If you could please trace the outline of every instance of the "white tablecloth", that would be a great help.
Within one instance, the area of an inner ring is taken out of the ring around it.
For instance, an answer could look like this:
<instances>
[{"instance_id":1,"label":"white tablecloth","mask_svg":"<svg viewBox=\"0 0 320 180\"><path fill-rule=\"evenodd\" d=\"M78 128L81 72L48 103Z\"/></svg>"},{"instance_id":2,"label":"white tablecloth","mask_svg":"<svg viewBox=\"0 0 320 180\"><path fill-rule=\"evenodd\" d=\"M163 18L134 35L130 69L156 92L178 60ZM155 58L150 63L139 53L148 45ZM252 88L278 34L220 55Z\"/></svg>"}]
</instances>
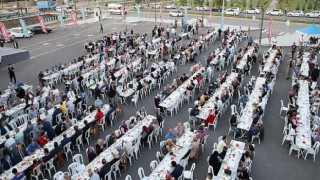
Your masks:
<instances>
[{"instance_id":1,"label":"white tablecloth","mask_svg":"<svg viewBox=\"0 0 320 180\"><path fill-rule=\"evenodd\" d=\"M145 179L152 180L161 180L165 179L166 175L172 171L173 170L171 164L172 161L176 161L178 164L180 161L189 150L190 149L190 145L192 141L196 135L195 133L190 131L187 131L177 140L176 145L179 145L174 147L173 148L173 154L172 156L169 152L149 176L149 177Z\"/></svg>"},{"instance_id":2,"label":"white tablecloth","mask_svg":"<svg viewBox=\"0 0 320 180\"><path fill-rule=\"evenodd\" d=\"M263 71L266 72L271 72L271 68L273 64L274 63L272 63L276 55L277 51L277 50L270 48L268 51L270 54L268 58L266 59L264 59L264 66Z\"/></svg>"},{"instance_id":3,"label":"white tablecloth","mask_svg":"<svg viewBox=\"0 0 320 180\"><path fill-rule=\"evenodd\" d=\"M247 62L247 58L248 54L250 56L253 52L255 48L251 46L243 56L239 62L236 67L238 69L243 69Z\"/></svg>"},{"instance_id":4,"label":"white tablecloth","mask_svg":"<svg viewBox=\"0 0 320 180\"><path fill-rule=\"evenodd\" d=\"M22 103L18 105L13 107L10 109L5 111L5 113L7 116L11 116L16 114L21 111L26 107L26 103Z\"/></svg>"},{"instance_id":5,"label":"white tablecloth","mask_svg":"<svg viewBox=\"0 0 320 180\"><path fill-rule=\"evenodd\" d=\"M235 179L237 175L237 171L239 163L244 151L245 145L245 143L238 141L232 140L230 144L231 144L231 147L228 148L227 152L223 161L221 165L221 167L217 176L219 180L231 180ZM229 175L225 174L225 169L231 170L231 175Z\"/></svg>"},{"instance_id":6,"label":"white tablecloth","mask_svg":"<svg viewBox=\"0 0 320 180\"><path fill-rule=\"evenodd\" d=\"M266 78L258 77L256 80L255 86L251 94L250 94L248 102L247 102L245 107L242 112L242 114L240 118L239 123L237 126L239 128L248 131L250 128L252 124L253 120L253 113L255 108L254 103L258 103L259 99L259 98L262 94L262 88L266 81Z\"/></svg>"}]
</instances>

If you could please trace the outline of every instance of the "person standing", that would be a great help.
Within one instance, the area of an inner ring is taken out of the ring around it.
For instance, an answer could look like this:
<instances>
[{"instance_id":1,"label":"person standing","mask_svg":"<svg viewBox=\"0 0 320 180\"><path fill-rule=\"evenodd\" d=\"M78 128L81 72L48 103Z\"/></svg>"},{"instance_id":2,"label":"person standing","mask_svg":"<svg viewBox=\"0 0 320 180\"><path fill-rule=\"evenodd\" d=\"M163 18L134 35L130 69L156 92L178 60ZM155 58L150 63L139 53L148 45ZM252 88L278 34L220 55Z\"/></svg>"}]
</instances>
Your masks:
<instances>
[{"instance_id":1,"label":"person standing","mask_svg":"<svg viewBox=\"0 0 320 180\"><path fill-rule=\"evenodd\" d=\"M11 66L11 64L9 64L8 69L8 73L10 78L10 82L12 82L12 79L14 79L14 83L16 83L16 78L14 68L15 67Z\"/></svg>"},{"instance_id":2,"label":"person standing","mask_svg":"<svg viewBox=\"0 0 320 180\"><path fill-rule=\"evenodd\" d=\"M293 45L291 47L291 51L292 55L291 58L294 58L295 50L296 52L296 47L297 47L295 43L293 43Z\"/></svg>"},{"instance_id":3,"label":"person standing","mask_svg":"<svg viewBox=\"0 0 320 180\"><path fill-rule=\"evenodd\" d=\"M295 66L295 61L292 57L291 59L287 61L286 66L286 77L287 81L289 78L290 80L291 72Z\"/></svg>"},{"instance_id":4,"label":"person standing","mask_svg":"<svg viewBox=\"0 0 320 180\"><path fill-rule=\"evenodd\" d=\"M16 50L17 49L19 48L18 41L17 43L16 38L13 42L13 46Z\"/></svg>"},{"instance_id":5,"label":"person standing","mask_svg":"<svg viewBox=\"0 0 320 180\"><path fill-rule=\"evenodd\" d=\"M103 26L101 22L100 25L100 33L103 33Z\"/></svg>"}]
</instances>

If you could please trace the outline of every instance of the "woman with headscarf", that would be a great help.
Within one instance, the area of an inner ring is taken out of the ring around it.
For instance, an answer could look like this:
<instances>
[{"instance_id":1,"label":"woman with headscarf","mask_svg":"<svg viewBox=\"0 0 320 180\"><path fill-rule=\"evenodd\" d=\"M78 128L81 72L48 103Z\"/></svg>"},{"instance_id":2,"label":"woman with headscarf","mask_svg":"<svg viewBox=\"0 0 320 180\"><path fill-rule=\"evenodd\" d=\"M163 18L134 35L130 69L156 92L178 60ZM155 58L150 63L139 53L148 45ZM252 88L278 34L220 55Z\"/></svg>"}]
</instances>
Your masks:
<instances>
[{"instance_id":1,"label":"woman with headscarf","mask_svg":"<svg viewBox=\"0 0 320 180\"><path fill-rule=\"evenodd\" d=\"M137 111L136 115L138 115L142 118L140 119L144 119L147 115L147 113L144 107L141 108L141 109Z\"/></svg>"},{"instance_id":2,"label":"woman with headscarf","mask_svg":"<svg viewBox=\"0 0 320 180\"><path fill-rule=\"evenodd\" d=\"M86 151L88 157L89 163L95 159L97 155L96 154L93 147L91 146L89 146Z\"/></svg>"},{"instance_id":3,"label":"woman with headscarf","mask_svg":"<svg viewBox=\"0 0 320 180\"><path fill-rule=\"evenodd\" d=\"M209 165L213 167L214 174L216 177L220 169L222 160L220 158L218 155L219 153L216 151L215 150L211 156L210 155L209 161Z\"/></svg>"},{"instance_id":4,"label":"woman with headscarf","mask_svg":"<svg viewBox=\"0 0 320 180\"><path fill-rule=\"evenodd\" d=\"M126 133L128 130L128 128L125 122L125 120L122 120L119 128L121 132L122 135Z\"/></svg>"},{"instance_id":5,"label":"woman with headscarf","mask_svg":"<svg viewBox=\"0 0 320 180\"><path fill-rule=\"evenodd\" d=\"M142 134L141 132L142 137L141 135L141 140L143 143L147 141L149 133L149 130L147 126L143 126L142 129Z\"/></svg>"}]
</instances>

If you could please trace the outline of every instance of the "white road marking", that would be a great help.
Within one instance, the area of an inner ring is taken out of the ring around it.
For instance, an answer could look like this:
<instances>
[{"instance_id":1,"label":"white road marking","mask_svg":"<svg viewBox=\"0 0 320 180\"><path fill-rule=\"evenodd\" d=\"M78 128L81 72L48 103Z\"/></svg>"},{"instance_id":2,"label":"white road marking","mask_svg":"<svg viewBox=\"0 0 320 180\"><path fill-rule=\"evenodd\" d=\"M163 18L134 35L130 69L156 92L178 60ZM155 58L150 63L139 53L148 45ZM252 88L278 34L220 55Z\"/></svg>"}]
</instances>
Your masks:
<instances>
[{"instance_id":1,"label":"white road marking","mask_svg":"<svg viewBox=\"0 0 320 180\"><path fill-rule=\"evenodd\" d=\"M30 57L30 60L40 56L48 54L59 50L65 48L72 46L79 43L88 41L88 39L85 39L78 41L71 44L66 45L62 47L59 47L59 48L48 51L45 52L34 56ZM94 37L102 36L101 35L101 34L99 34ZM126 29L124 28L120 29L117 31L121 30L119 31ZM111 33L118 32L116 31L112 31L114 32L109 32ZM143 32L141 33L146 33L144 32ZM146 32L148 32L147 30Z\"/></svg>"},{"instance_id":2,"label":"white road marking","mask_svg":"<svg viewBox=\"0 0 320 180\"><path fill-rule=\"evenodd\" d=\"M284 34L284 32L281 32L277 35L280 36Z\"/></svg>"},{"instance_id":3,"label":"white road marking","mask_svg":"<svg viewBox=\"0 0 320 180\"><path fill-rule=\"evenodd\" d=\"M65 45L63 44L57 44L56 46L60 47Z\"/></svg>"},{"instance_id":4,"label":"white road marking","mask_svg":"<svg viewBox=\"0 0 320 180\"><path fill-rule=\"evenodd\" d=\"M262 33L268 32L267 31L267 30L263 30Z\"/></svg>"},{"instance_id":5,"label":"white road marking","mask_svg":"<svg viewBox=\"0 0 320 180\"><path fill-rule=\"evenodd\" d=\"M89 37L93 37L95 35L86 35Z\"/></svg>"},{"instance_id":6,"label":"white road marking","mask_svg":"<svg viewBox=\"0 0 320 180\"><path fill-rule=\"evenodd\" d=\"M41 45L44 45L42 46L50 45L50 43L45 43Z\"/></svg>"},{"instance_id":7,"label":"white road marking","mask_svg":"<svg viewBox=\"0 0 320 180\"><path fill-rule=\"evenodd\" d=\"M74 34L74 36L80 36L80 34Z\"/></svg>"}]
</instances>

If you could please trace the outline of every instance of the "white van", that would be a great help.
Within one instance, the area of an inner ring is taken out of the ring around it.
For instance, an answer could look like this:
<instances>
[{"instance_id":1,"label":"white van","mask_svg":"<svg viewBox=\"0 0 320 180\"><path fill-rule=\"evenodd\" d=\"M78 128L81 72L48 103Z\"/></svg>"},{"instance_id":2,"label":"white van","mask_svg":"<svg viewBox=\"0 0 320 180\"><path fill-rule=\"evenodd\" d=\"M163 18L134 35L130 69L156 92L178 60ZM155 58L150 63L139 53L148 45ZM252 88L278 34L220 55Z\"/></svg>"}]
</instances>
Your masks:
<instances>
[{"instance_id":1,"label":"white van","mask_svg":"<svg viewBox=\"0 0 320 180\"><path fill-rule=\"evenodd\" d=\"M22 27L19 27L15 28L11 28L9 31L9 32L12 37L19 38L23 38L25 37L23 31ZM33 35L33 34L29 29L28 31L29 37L32 37Z\"/></svg>"},{"instance_id":2,"label":"white van","mask_svg":"<svg viewBox=\"0 0 320 180\"><path fill-rule=\"evenodd\" d=\"M111 14L116 14L121 15L121 6L124 6L120 4L116 4L112 3L110 4L108 4L108 12ZM126 9L125 11L124 9L125 13L126 15L127 13Z\"/></svg>"}]
</instances>

